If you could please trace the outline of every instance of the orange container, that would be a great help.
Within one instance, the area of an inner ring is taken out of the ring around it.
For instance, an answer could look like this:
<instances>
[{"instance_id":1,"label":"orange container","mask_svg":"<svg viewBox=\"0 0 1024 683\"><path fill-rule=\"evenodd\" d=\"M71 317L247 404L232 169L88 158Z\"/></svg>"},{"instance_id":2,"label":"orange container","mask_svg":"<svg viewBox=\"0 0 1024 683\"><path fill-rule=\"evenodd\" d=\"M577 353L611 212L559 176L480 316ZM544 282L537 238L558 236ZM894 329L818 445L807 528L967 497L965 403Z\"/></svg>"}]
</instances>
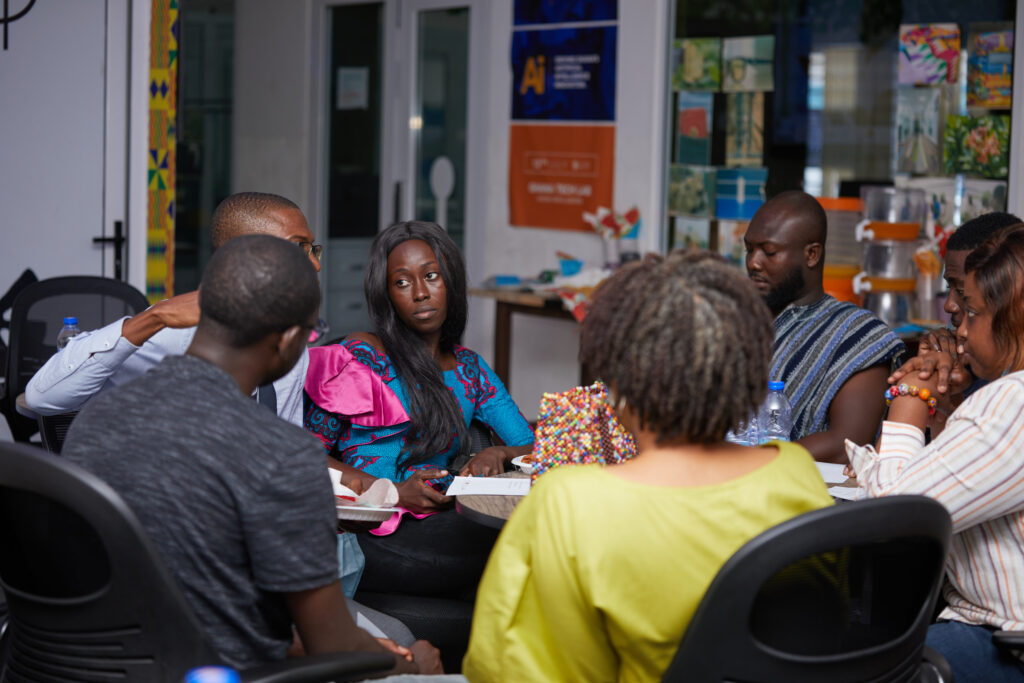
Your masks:
<instances>
[{"instance_id":1,"label":"orange container","mask_svg":"<svg viewBox=\"0 0 1024 683\"><path fill-rule=\"evenodd\" d=\"M899 241L913 241L918 239L921 228L920 223L910 222L903 222L893 223L877 221L871 221L864 228L865 232L870 231L874 234L871 239L878 241L888 240Z\"/></svg>"},{"instance_id":2,"label":"orange container","mask_svg":"<svg viewBox=\"0 0 1024 683\"><path fill-rule=\"evenodd\" d=\"M854 292L853 283L853 278L860 270L860 266L835 264L825 264L823 271L823 287L825 292L838 300L861 305L861 297Z\"/></svg>"},{"instance_id":3,"label":"orange container","mask_svg":"<svg viewBox=\"0 0 1024 683\"><path fill-rule=\"evenodd\" d=\"M916 287L916 280L912 278L889 278L865 277L864 281L870 284L870 292L877 292L884 291L893 292L914 292Z\"/></svg>"}]
</instances>

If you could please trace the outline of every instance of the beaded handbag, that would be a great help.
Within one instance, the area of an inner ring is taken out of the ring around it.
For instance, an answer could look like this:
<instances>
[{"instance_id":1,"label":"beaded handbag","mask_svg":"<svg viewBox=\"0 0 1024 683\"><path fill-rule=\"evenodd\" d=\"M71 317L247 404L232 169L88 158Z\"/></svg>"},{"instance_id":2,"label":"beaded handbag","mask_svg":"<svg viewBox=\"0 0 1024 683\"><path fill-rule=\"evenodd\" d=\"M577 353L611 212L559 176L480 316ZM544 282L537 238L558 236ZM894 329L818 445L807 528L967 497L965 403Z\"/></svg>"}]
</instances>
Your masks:
<instances>
[{"instance_id":1,"label":"beaded handbag","mask_svg":"<svg viewBox=\"0 0 1024 683\"><path fill-rule=\"evenodd\" d=\"M607 388L601 381L588 386L581 386L557 393L545 393L541 399L539 416L535 434L533 473L534 479L553 467L569 464L612 464L631 459L636 453L635 441L617 419L608 401Z\"/></svg>"}]
</instances>

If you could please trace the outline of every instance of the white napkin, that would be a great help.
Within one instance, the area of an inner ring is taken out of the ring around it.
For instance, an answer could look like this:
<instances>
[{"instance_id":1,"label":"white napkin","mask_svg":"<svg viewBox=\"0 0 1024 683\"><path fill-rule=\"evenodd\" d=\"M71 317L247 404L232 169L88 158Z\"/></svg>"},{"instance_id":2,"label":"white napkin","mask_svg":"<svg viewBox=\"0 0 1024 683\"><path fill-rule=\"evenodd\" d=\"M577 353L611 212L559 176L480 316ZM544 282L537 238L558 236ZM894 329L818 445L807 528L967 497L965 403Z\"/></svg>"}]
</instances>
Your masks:
<instances>
[{"instance_id":1,"label":"white napkin","mask_svg":"<svg viewBox=\"0 0 1024 683\"><path fill-rule=\"evenodd\" d=\"M330 467L328 471L331 481L334 495L355 498L355 502L348 504L365 507L393 507L398 503L399 495L393 481L386 479L378 479L365 491L360 495L341 483L341 472Z\"/></svg>"},{"instance_id":2,"label":"white napkin","mask_svg":"<svg viewBox=\"0 0 1024 683\"><path fill-rule=\"evenodd\" d=\"M838 484L843 483L848 479L844 472L844 464L816 462L816 465L824 480L828 484Z\"/></svg>"},{"instance_id":3,"label":"white napkin","mask_svg":"<svg viewBox=\"0 0 1024 683\"><path fill-rule=\"evenodd\" d=\"M861 489L855 487L837 486L828 487L828 491L833 497L851 501L860 499L861 495Z\"/></svg>"}]
</instances>

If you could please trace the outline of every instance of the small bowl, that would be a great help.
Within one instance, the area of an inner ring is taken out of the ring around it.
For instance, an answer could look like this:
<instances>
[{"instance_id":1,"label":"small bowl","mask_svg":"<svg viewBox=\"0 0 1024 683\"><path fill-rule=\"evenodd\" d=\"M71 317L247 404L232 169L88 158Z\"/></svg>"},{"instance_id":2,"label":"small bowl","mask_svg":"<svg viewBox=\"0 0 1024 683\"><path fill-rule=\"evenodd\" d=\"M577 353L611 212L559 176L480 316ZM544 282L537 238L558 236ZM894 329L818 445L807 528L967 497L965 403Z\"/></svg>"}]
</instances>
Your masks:
<instances>
[{"instance_id":1,"label":"small bowl","mask_svg":"<svg viewBox=\"0 0 1024 683\"><path fill-rule=\"evenodd\" d=\"M524 463L523 460L524 456L517 456L511 461L514 466L521 471L526 474L533 474L534 470L534 466L533 463Z\"/></svg>"},{"instance_id":2,"label":"small bowl","mask_svg":"<svg viewBox=\"0 0 1024 683\"><path fill-rule=\"evenodd\" d=\"M561 275L566 277L578 274L583 266L583 261L572 259L560 259L559 263Z\"/></svg>"}]
</instances>

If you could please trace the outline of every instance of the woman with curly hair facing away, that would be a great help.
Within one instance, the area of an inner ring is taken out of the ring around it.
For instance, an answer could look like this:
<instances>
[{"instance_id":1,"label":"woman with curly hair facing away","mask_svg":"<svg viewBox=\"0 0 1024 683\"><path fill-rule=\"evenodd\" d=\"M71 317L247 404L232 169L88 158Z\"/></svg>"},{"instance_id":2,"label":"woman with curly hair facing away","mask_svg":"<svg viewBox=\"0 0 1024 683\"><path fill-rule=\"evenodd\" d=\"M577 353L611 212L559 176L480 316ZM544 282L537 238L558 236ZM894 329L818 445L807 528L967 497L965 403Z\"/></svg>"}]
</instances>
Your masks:
<instances>
[{"instance_id":1,"label":"woman with curly hair facing away","mask_svg":"<svg viewBox=\"0 0 1024 683\"><path fill-rule=\"evenodd\" d=\"M344 484L361 491L379 477L395 481L400 495L399 505L416 514L437 513L419 520L407 517L392 535L359 534L359 544L367 557L361 587L372 591L472 598L496 533L458 515L443 492L452 479L449 470L458 456L471 456L467 427L474 418L491 427L506 445L490 447L475 454L463 468L465 474L484 475L500 473L514 456L531 451L533 440L531 429L494 372L476 353L460 345L467 314L466 275L461 252L444 230L434 223L411 221L392 225L377 236L372 244L363 287L375 333L359 332L350 335L340 344L310 349L305 426L322 440L332 468L342 471Z\"/></svg>"},{"instance_id":2,"label":"woman with curly hair facing away","mask_svg":"<svg viewBox=\"0 0 1024 683\"><path fill-rule=\"evenodd\" d=\"M491 556L479 590L464 674L472 681L529 680L562 681L649 681L661 679L707 586L723 563L749 539L782 521L832 502L809 453L797 444L772 442L756 449L725 442L726 432L756 409L766 394L773 339L772 316L754 287L740 272L705 253L673 253L660 263L646 262L623 267L600 287L582 327L580 357L607 385L616 416L636 439L637 457L620 464L560 467L543 474L509 520Z\"/></svg>"}]
</instances>

